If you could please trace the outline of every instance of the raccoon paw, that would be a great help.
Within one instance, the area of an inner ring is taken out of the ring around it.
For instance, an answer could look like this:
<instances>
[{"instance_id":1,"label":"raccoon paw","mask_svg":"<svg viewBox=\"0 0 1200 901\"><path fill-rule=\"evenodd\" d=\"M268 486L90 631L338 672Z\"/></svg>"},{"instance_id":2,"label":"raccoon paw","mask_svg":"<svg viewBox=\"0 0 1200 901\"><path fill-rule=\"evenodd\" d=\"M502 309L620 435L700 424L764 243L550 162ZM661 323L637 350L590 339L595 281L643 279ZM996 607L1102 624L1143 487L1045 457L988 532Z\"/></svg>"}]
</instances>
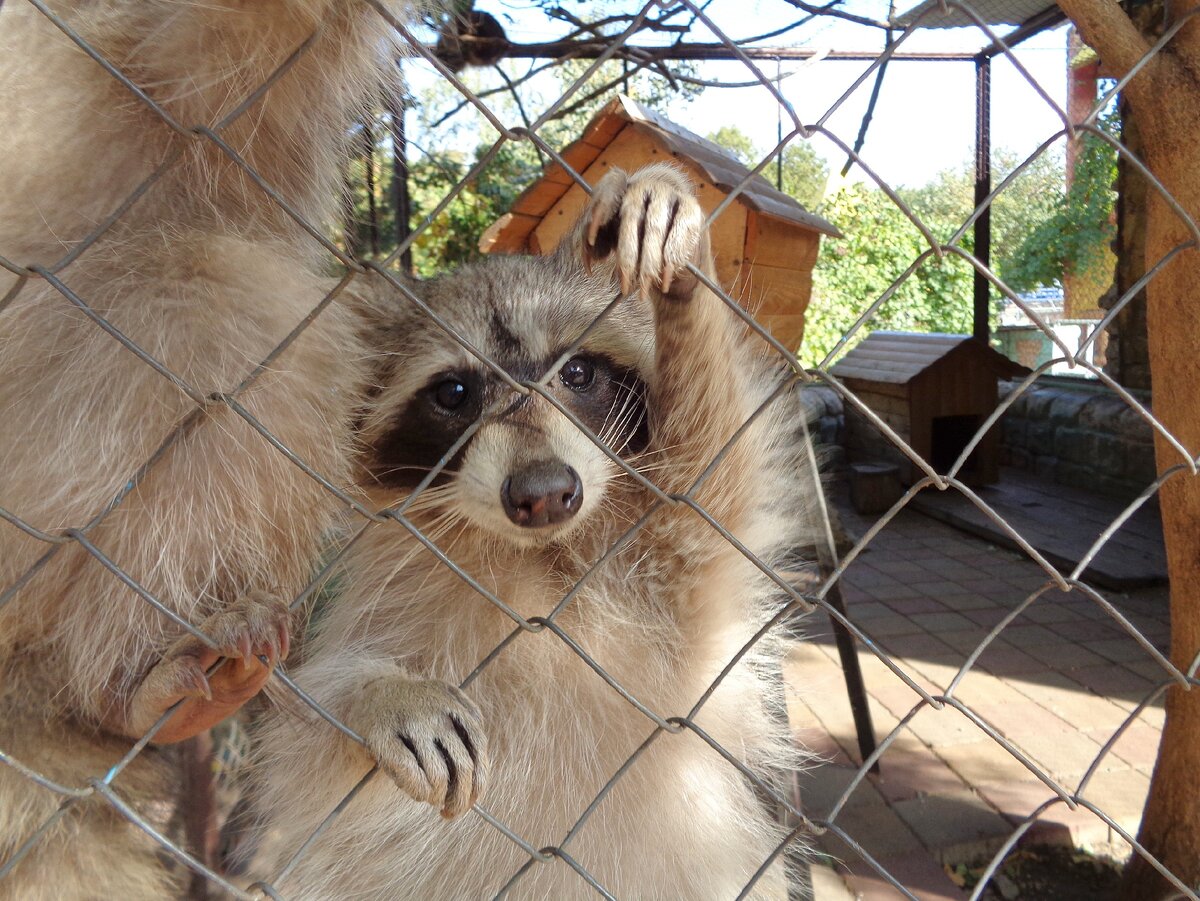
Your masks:
<instances>
[{"instance_id":1,"label":"raccoon paw","mask_svg":"<svg viewBox=\"0 0 1200 901\"><path fill-rule=\"evenodd\" d=\"M398 675L381 677L365 685L347 715L347 724L362 736L379 765L412 799L434 805L445 818L453 818L469 810L484 790L488 768L487 744L478 707L458 688L437 680L417 680Z\"/></svg>"},{"instance_id":2,"label":"raccoon paw","mask_svg":"<svg viewBox=\"0 0 1200 901\"><path fill-rule=\"evenodd\" d=\"M585 237L585 259L588 263L616 254L615 264L623 293L638 288L643 295L681 301L690 299L699 281L687 267L689 263L699 263L701 240L704 234L704 216L690 182L682 172L669 164L655 164L628 175L619 170L610 171L598 184L592 197Z\"/></svg>"},{"instance_id":3,"label":"raccoon paw","mask_svg":"<svg viewBox=\"0 0 1200 901\"><path fill-rule=\"evenodd\" d=\"M259 591L247 595L232 606L202 621L197 629L212 640L215 649L189 633L175 643L141 681L130 704L127 731L139 737L174 704L184 701L153 739L160 744L184 740L209 729L231 715L259 692L277 661L287 658L290 646L290 612L284 601ZM206 672L222 657L228 661L209 676Z\"/></svg>"}]
</instances>

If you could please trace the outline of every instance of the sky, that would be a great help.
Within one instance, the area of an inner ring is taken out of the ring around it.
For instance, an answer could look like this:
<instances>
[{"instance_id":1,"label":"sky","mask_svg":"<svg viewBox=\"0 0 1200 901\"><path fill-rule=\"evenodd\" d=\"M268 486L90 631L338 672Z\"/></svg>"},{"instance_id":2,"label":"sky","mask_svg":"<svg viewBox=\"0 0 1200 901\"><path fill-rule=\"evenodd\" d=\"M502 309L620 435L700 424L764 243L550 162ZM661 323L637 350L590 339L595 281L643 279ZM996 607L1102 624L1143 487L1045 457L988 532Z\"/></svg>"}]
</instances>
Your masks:
<instances>
[{"instance_id":1,"label":"sky","mask_svg":"<svg viewBox=\"0 0 1200 901\"><path fill-rule=\"evenodd\" d=\"M895 60L888 68L862 155L866 162L891 185L918 186L929 182L941 169L960 169L973 159L975 120L975 66L970 62L949 61L923 62ZM1027 155L1063 127L1055 110L1041 98L1007 58L999 57L992 64L992 138L994 150ZM746 88L708 88L691 103L673 105L665 111L674 121L702 135L726 124L733 124L751 136L764 152L775 145L781 106L761 84ZM781 64L781 92L805 124L822 119L870 63L827 60ZM735 40L792 24L801 14L781 0L715 0L707 8L717 26ZM764 42L768 46L806 47L817 50L878 51L884 39L881 31L825 17ZM1022 43L1014 54L1056 104L1064 104L1066 65L1066 28L1062 26ZM511 40L525 42L550 40L561 35L565 25L551 21L527 0L478 0L476 7L494 14L502 21ZM991 41L979 28L919 29L906 40L903 50L974 52ZM854 144L874 80L874 74L844 100L825 124L846 143ZM697 76L715 81L745 81L753 77L741 62L699 64ZM812 139L814 149L829 161L831 173L841 169L846 156L820 134ZM875 0L850 0L842 8L874 18L886 17L888 8ZM419 65L409 68L414 89L436 78ZM714 41L714 34L698 24L688 34L687 41ZM567 3L573 13L587 19L586 4ZM768 77L776 74L776 63L766 60L760 64ZM506 63L514 74L524 71L525 62ZM610 3L603 9L634 8L634 4ZM857 166L848 178L855 180L867 177ZM551 97L558 88L545 84L541 93ZM653 43L654 36L638 35L638 43ZM791 119L783 114L784 132L791 130ZM1012 26L997 26L1001 35ZM487 84L487 73L477 75ZM529 103L538 112L536 98Z\"/></svg>"}]
</instances>

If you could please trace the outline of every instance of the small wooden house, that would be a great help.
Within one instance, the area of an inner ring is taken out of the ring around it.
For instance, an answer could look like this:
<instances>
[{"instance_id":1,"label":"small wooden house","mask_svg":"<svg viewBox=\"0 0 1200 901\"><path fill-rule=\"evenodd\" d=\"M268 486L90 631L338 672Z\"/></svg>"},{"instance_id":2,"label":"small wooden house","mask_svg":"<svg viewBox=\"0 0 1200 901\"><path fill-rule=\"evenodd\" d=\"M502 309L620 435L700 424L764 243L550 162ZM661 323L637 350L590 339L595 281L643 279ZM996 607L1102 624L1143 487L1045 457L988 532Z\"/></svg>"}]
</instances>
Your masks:
<instances>
[{"instance_id":1,"label":"small wooden house","mask_svg":"<svg viewBox=\"0 0 1200 901\"><path fill-rule=\"evenodd\" d=\"M719 279L786 348L798 349L821 235L841 236L837 228L779 191L762 177L756 175L712 224L711 239ZM675 124L622 95L606 105L589 123L582 136L562 152L563 159L591 185L595 185L611 165L630 171L660 160L674 160L686 169L699 186L699 202L707 215L723 202L750 172L723 148ZM551 252L586 204L586 193L557 162L515 200L512 209L489 227L479 242L483 253L524 253L545 254Z\"/></svg>"},{"instance_id":2,"label":"small wooden house","mask_svg":"<svg viewBox=\"0 0 1200 901\"><path fill-rule=\"evenodd\" d=\"M829 371L939 473L947 472L998 404L997 379L1025 375L1030 371L970 336L879 331L872 333L834 365ZM911 484L925 474L852 404L846 404L847 456L852 461L884 461L898 464L902 481ZM958 475L965 483L975 485L996 482L999 475L999 427L993 427L985 434Z\"/></svg>"}]
</instances>

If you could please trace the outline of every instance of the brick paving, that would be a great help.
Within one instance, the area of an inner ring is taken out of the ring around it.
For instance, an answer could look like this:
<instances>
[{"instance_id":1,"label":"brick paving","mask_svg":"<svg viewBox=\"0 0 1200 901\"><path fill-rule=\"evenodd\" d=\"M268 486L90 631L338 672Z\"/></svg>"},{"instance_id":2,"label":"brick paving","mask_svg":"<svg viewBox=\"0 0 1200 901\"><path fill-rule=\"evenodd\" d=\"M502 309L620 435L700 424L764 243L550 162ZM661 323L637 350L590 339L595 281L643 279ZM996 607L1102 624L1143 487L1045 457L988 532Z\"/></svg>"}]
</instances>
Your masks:
<instances>
[{"instance_id":1,"label":"brick paving","mask_svg":"<svg viewBox=\"0 0 1200 901\"><path fill-rule=\"evenodd\" d=\"M855 781L861 761L843 677L828 621L816 614L808 623L809 639L789 664L791 716L800 740L822 758L801 779L801 800L809 815L825 819L836 804L843 804L833 822L922 901L965 898L942 867L994 854L1021 821L1057 794L967 715L951 707L921 709L896 736L880 759L880 773ZM1081 792L1079 786L1105 745L1164 675L1147 652L1089 596L1052 590L1045 592L994 639L952 693L1053 780L1101 808L1122 828L1136 833L1163 722L1161 701L1146 708L1096 766ZM934 694L944 694L967 658L995 625L1049 580L1028 558L914 512L905 511L884 529L846 571L842 587L849 615L917 684ZM1043 811L1029 832L1033 839L1118 852L1129 848L1097 815L1058 800ZM921 698L870 651L859 650L876 735L883 740ZM854 848L828 833L815 843L848 887L845 895L830 891L828 877L817 897L903 898ZM1101 594L1164 653L1169 636L1167 588L1161 586ZM842 509L846 531L861 535L869 523Z\"/></svg>"}]
</instances>

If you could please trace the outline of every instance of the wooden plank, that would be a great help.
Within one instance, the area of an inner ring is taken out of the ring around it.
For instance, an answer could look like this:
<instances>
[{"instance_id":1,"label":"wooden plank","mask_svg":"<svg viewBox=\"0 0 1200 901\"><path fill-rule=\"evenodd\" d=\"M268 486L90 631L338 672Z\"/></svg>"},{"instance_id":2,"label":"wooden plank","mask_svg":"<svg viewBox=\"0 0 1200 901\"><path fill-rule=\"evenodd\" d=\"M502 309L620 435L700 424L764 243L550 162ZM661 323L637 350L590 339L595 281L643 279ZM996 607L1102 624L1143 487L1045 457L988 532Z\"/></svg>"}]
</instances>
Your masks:
<instances>
[{"instance_id":1,"label":"wooden plank","mask_svg":"<svg viewBox=\"0 0 1200 901\"><path fill-rule=\"evenodd\" d=\"M548 211L535 228L531 237L531 246L534 241L540 254L552 253L567 230L582 211L588 198L584 191L577 184L571 186L558 202Z\"/></svg>"},{"instance_id":2,"label":"wooden plank","mask_svg":"<svg viewBox=\"0 0 1200 901\"><path fill-rule=\"evenodd\" d=\"M911 379L919 370L909 361L886 358L874 358L859 356L852 358L848 355L836 364L832 370L836 375L843 369L859 369L888 375L891 382L891 376L904 375L906 380Z\"/></svg>"},{"instance_id":3,"label":"wooden plank","mask_svg":"<svg viewBox=\"0 0 1200 901\"><path fill-rule=\"evenodd\" d=\"M735 201L727 207L710 228L710 238L718 279L723 286L733 285L742 266L748 212L745 206ZM706 216L726 199L726 193L709 182L700 180L704 178L704 173L695 167L685 158L677 158L680 163L690 170L694 178L699 181L697 193L700 204Z\"/></svg>"},{"instance_id":4,"label":"wooden plank","mask_svg":"<svg viewBox=\"0 0 1200 901\"><path fill-rule=\"evenodd\" d=\"M578 140L559 153L563 160L575 171L581 173L595 161L606 148L583 140ZM562 165L555 161L550 164L535 185L525 191L518 199L517 204L537 186L545 182L566 188L577 183Z\"/></svg>"},{"instance_id":5,"label":"wooden plank","mask_svg":"<svg viewBox=\"0 0 1200 901\"><path fill-rule=\"evenodd\" d=\"M483 253L523 253L528 251L528 238L540 220L539 218L510 212L503 215L484 231L479 240L479 250Z\"/></svg>"},{"instance_id":6,"label":"wooden plank","mask_svg":"<svg viewBox=\"0 0 1200 901\"><path fill-rule=\"evenodd\" d=\"M756 316L756 321L764 328L781 344L793 352L797 351L802 344L805 320L803 314L766 314Z\"/></svg>"},{"instance_id":7,"label":"wooden plank","mask_svg":"<svg viewBox=\"0 0 1200 901\"><path fill-rule=\"evenodd\" d=\"M861 365L872 363L891 363L903 365L912 369L914 373L924 371L939 364L939 357L931 357L927 354L892 350L886 348L874 347L861 350L857 348L848 353L846 359Z\"/></svg>"},{"instance_id":8,"label":"wooden plank","mask_svg":"<svg viewBox=\"0 0 1200 901\"><path fill-rule=\"evenodd\" d=\"M873 334L856 349L861 353L887 353L925 358L931 361L936 361L954 350L956 345L944 342L930 342L899 340L886 338L874 340Z\"/></svg>"},{"instance_id":9,"label":"wooden plank","mask_svg":"<svg viewBox=\"0 0 1200 901\"><path fill-rule=\"evenodd\" d=\"M620 130L630 121L630 116L620 96L611 100L594 115L585 128L581 139L601 148L606 147Z\"/></svg>"},{"instance_id":10,"label":"wooden plank","mask_svg":"<svg viewBox=\"0 0 1200 901\"><path fill-rule=\"evenodd\" d=\"M913 353L917 352L940 356L950 352L965 342L970 340L969 336L957 336L934 334L917 334L886 332L875 332L861 343L869 348L878 347L886 347Z\"/></svg>"},{"instance_id":11,"label":"wooden plank","mask_svg":"<svg viewBox=\"0 0 1200 901\"><path fill-rule=\"evenodd\" d=\"M837 377L852 391L861 398L868 392L888 395L908 399L907 385L900 383L888 383L878 382L872 379L869 373L866 377L853 375L841 376L840 373ZM851 405L847 403L847 410Z\"/></svg>"},{"instance_id":12,"label":"wooden plank","mask_svg":"<svg viewBox=\"0 0 1200 901\"><path fill-rule=\"evenodd\" d=\"M611 103L604 109L617 111L618 115L610 115L601 122L603 112L597 116L582 137L569 145L560 154L564 161L577 172L581 172L591 165L604 150L612 139L626 126L627 122L620 114L620 106ZM545 215L569 187L576 184L574 179L560 163L552 162L536 182L521 193L515 201L511 211L538 216Z\"/></svg>"},{"instance_id":13,"label":"wooden plank","mask_svg":"<svg viewBox=\"0 0 1200 901\"><path fill-rule=\"evenodd\" d=\"M615 140L586 167L579 172L588 184L594 187L613 166L629 171L666 157L660 148L652 146L647 138L635 133L634 129L626 127L620 132ZM554 206L549 209L535 230L536 239L542 253L551 253L569 228L582 212L589 197L577 183L572 183Z\"/></svg>"},{"instance_id":14,"label":"wooden plank","mask_svg":"<svg viewBox=\"0 0 1200 901\"><path fill-rule=\"evenodd\" d=\"M539 218L547 213L569 188L572 182L562 183L543 178L520 195L511 207L511 212ZM559 171L565 175L560 166Z\"/></svg>"},{"instance_id":15,"label":"wooden plank","mask_svg":"<svg viewBox=\"0 0 1200 901\"><path fill-rule=\"evenodd\" d=\"M743 268L739 278L740 296L746 298L744 305L749 309L773 315L803 315L811 298L812 282L812 271L801 271L761 265L751 266L747 264Z\"/></svg>"},{"instance_id":16,"label":"wooden plank","mask_svg":"<svg viewBox=\"0 0 1200 901\"><path fill-rule=\"evenodd\" d=\"M743 260L751 262L755 260L757 252L757 243L759 231L759 227L758 222L759 216L757 212L753 210L748 210L743 251Z\"/></svg>"},{"instance_id":17,"label":"wooden plank","mask_svg":"<svg viewBox=\"0 0 1200 901\"><path fill-rule=\"evenodd\" d=\"M803 270L812 270L818 255L820 237L818 233L769 215L756 214L757 232L755 236L753 254L749 249L750 241L748 237L746 259L751 264Z\"/></svg>"}]
</instances>

